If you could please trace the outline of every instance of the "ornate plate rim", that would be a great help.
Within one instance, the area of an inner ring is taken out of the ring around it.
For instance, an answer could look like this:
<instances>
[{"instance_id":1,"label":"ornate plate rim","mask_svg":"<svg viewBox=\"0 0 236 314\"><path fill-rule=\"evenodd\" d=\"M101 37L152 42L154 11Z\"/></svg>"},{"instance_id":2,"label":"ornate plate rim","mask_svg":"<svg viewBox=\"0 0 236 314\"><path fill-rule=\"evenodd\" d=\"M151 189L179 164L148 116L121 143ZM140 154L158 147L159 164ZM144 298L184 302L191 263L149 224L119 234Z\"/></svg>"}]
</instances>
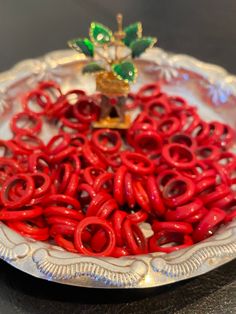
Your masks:
<instances>
[{"instance_id":1,"label":"ornate plate rim","mask_svg":"<svg viewBox=\"0 0 236 314\"><path fill-rule=\"evenodd\" d=\"M236 220L225 227L220 229L214 236L189 248L166 255L161 253L155 253L133 257L133 256L118 259L112 258L97 258L84 256L66 252L54 246L24 238L0 222L0 258L17 268L36 277L64 284L86 287L101 288L144 288L165 285L200 275L228 262L236 257ZM49 70L54 71L57 66L85 60L81 55L76 54L68 50L51 52L40 58L26 60L16 64L13 68L0 74L0 113L4 112L10 102L11 90L19 80L26 80L30 77L39 76ZM143 60L151 61L157 64L157 70L161 70L166 67L188 70L200 75L214 85L219 86L236 97L236 76L230 74L221 67L200 61L187 55L168 53L159 48L153 48L143 55Z\"/></svg>"}]
</instances>

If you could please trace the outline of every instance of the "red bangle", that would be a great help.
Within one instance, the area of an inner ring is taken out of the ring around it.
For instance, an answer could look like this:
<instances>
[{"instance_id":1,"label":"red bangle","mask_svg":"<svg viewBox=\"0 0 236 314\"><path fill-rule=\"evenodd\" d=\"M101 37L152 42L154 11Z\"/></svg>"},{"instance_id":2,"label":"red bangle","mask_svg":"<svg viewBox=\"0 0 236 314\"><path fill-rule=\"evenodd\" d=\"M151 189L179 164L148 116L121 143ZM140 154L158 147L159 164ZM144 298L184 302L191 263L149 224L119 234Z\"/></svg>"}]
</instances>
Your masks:
<instances>
[{"instance_id":1,"label":"red bangle","mask_svg":"<svg viewBox=\"0 0 236 314\"><path fill-rule=\"evenodd\" d=\"M115 234L113 229L109 223L104 219L97 217L87 217L80 222L76 228L74 238L74 243L77 250L81 253L92 256L107 256L111 254L115 247ZM104 229L105 229L107 237L107 246L101 251L96 253L92 251L85 247L82 240L82 234L83 230L87 228L90 225L96 225L100 226Z\"/></svg>"},{"instance_id":2,"label":"red bangle","mask_svg":"<svg viewBox=\"0 0 236 314\"><path fill-rule=\"evenodd\" d=\"M116 258L121 257L123 257L129 255L129 250L128 252L127 248L123 247L115 247L113 251L112 252L111 256Z\"/></svg>"},{"instance_id":3,"label":"red bangle","mask_svg":"<svg viewBox=\"0 0 236 314\"><path fill-rule=\"evenodd\" d=\"M234 193L232 192L230 192L230 193L226 195L226 196L219 199L214 202L210 203L211 207L216 207L222 209L228 208L229 205L234 201L235 197Z\"/></svg>"},{"instance_id":4,"label":"red bangle","mask_svg":"<svg viewBox=\"0 0 236 314\"><path fill-rule=\"evenodd\" d=\"M27 150L31 152L34 151L34 152L38 150L44 150L45 148L45 146L42 140L36 136L32 134L17 134L14 138L13 140L14 142L15 143L25 150Z\"/></svg>"},{"instance_id":5,"label":"red bangle","mask_svg":"<svg viewBox=\"0 0 236 314\"><path fill-rule=\"evenodd\" d=\"M59 193L63 193L68 185L69 182L72 174L73 173L73 169L71 165L68 163L61 163L56 171L55 177L54 181L55 180L57 187L58 194Z\"/></svg>"},{"instance_id":6,"label":"red bangle","mask_svg":"<svg viewBox=\"0 0 236 314\"><path fill-rule=\"evenodd\" d=\"M121 162L120 153L114 153L116 154L111 154L110 156L110 154L106 156L106 161L107 165L113 168L117 168L121 166Z\"/></svg>"},{"instance_id":7,"label":"red bangle","mask_svg":"<svg viewBox=\"0 0 236 314\"><path fill-rule=\"evenodd\" d=\"M196 213L189 217L185 219L185 223L186 222L193 224L194 224L202 220L204 216L208 213L208 211L205 207L201 207Z\"/></svg>"},{"instance_id":8,"label":"red bangle","mask_svg":"<svg viewBox=\"0 0 236 314\"><path fill-rule=\"evenodd\" d=\"M85 218L82 212L74 209L66 208L68 207L56 206L47 206L44 210L43 212L44 216L48 217L55 216L65 217L78 221L79 221Z\"/></svg>"},{"instance_id":9,"label":"red bangle","mask_svg":"<svg viewBox=\"0 0 236 314\"><path fill-rule=\"evenodd\" d=\"M220 199L224 197L229 194L230 190L228 186L224 184L219 184L219 185L212 187L211 191L203 191L202 195L200 195L200 197L204 204L209 204L215 202L215 201Z\"/></svg>"},{"instance_id":10,"label":"red bangle","mask_svg":"<svg viewBox=\"0 0 236 314\"><path fill-rule=\"evenodd\" d=\"M30 219L31 224L28 224L27 221L8 221L7 224L13 229L17 231L33 238L35 236L42 241L44 241L48 239L49 235L49 231L48 227L40 227L35 224L32 225L33 221L35 221L35 219Z\"/></svg>"},{"instance_id":11,"label":"red bangle","mask_svg":"<svg viewBox=\"0 0 236 314\"><path fill-rule=\"evenodd\" d=\"M70 142L70 137L68 134L64 133L65 134L59 134L51 138L46 147L48 154L53 155L55 155L59 153L68 147Z\"/></svg>"},{"instance_id":12,"label":"red bangle","mask_svg":"<svg viewBox=\"0 0 236 314\"><path fill-rule=\"evenodd\" d=\"M37 206L33 206L31 207L23 208L20 210L15 211L11 210L8 210L4 209L0 210L0 220L25 220L34 218L42 215L43 209L42 211L42 207Z\"/></svg>"},{"instance_id":13,"label":"red bangle","mask_svg":"<svg viewBox=\"0 0 236 314\"><path fill-rule=\"evenodd\" d=\"M53 224L50 229L49 231L50 235L50 236L54 237L58 234L60 234L68 236L72 236L74 235L75 227L76 226L61 224Z\"/></svg>"},{"instance_id":14,"label":"red bangle","mask_svg":"<svg viewBox=\"0 0 236 314\"><path fill-rule=\"evenodd\" d=\"M95 192L104 191L109 193L112 192L113 188L113 184L114 174L109 172L105 172L107 173L103 173L97 177L94 181L94 183L93 187L95 191Z\"/></svg>"},{"instance_id":15,"label":"red bangle","mask_svg":"<svg viewBox=\"0 0 236 314\"><path fill-rule=\"evenodd\" d=\"M159 96L160 94L160 88L158 84L156 83L149 83L140 88L140 89L137 94L137 97L141 100L147 102L145 101L151 100L151 99Z\"/></svg>"},{"instance_id":16,"label":"red bangle","mask_svg":"<svg viewBox=\"0 0 236 314\"><path fill-rule=\"evenodd\" d=\"M110 153L108 154L116 153L120 148L122 143L121 140L120 134L116 131L108 129L101 129L93 132L91 141L98 149L105 153Z\"/></svg>"},{"instance_id":17,"label":"red bangle","mask_svg":"<svg viewBox=\"0 0 236 314\"><path fill-rule=\"evenodd\" d=\"M187 103L185 99L179 96L171 96L167 98L167 101L171 108L171 110L176 111L180 111L184 110L187 106Z\"/></svg>"},{"instance_id":18,"label":"red bangle","mask_svg":"<svg viewBox=\"0 0 236 314\"><path fill-rule=\"evenodd\" d=\"M28 93L24 96L22 100L22 104L24 111L31 113L36 113L34 114L41 115L46 114L50 107L51 107L51 103L50 98L45 92L39 89L35 90L33 90ZM34 110L30 109L30 102L34 99L35 99L38 106L39 106L41 110L37 111L32 111Z\"/></svg>"},{"instance_id":19,"label":"red bangle","mask_svg":"<svg viewBox=\"0 0 236 314\"><path fill-rule=\"evenodd\" d=\"M85 183L81 183L83 184L79 184L79 187L78 185L76 196L79 201L81 205L81 208L85 211L90 203L92 199L93 198L97 195L96 194L92 187L89 185Z\"/></svg>"},{"instance_id":20,"label":"red bangle","mask_svg":"<svg viewBox=\"0 0 236 314\"><path fill-rule=\"evenodd\" d=\"M176 210L168 210L165 215L166 220L171 221L183 221L187 218L193 215L199 211L203 206L203 202L198 198L195 198L190 202L184 205L180 206L177 207Z\"/></svg>"},{"instance_id":21,"label":"red bangle","mask_svg":"<svg viewBox=\"0 0 236 314\"><path fill-rule=\"evenodd\" d=\"M96 216L106 219L108 219L114 211L118 210L118 206L115 200L114 199L110 199L106 201L105 201L98 210L96 214Z\"/></svg>"},{"instance_id":22,"label":"red bangle","mask_svg":"<svg viewBox=\"0 0 236 314\"><path fill-rule=\"evenodd\" d=\"M23 172L24 170L19 163L15 160L5 157L0 157L0 169L1 169L8 175L10 175L15 174L19 172Z\"/></svg>"},{"instance_id":23,"label":"red bangle","mask_svg":"<svg viewBox=\"0 0 236 314\"><path fill-rule=\"evenodd\" d=\"M194 137L198 144L204 143L204 142L209 135L210 129L210 128L208 123L204 121L200 121L193 129L191 133L191 136Z\"/></svg>"},{"instance_id":24,"label":"red bangle","mask_svg":"<svg viewBox=\"0 0 236 314\"><path fill-rule=\"evenodd\" d=\"M160 135L157 132L149 130L150 131L145 131L136 135L134 139L134 146L136 151L140 153L148 153L153 152L157 153L161 151L162 145L162 139Z\"/></svg>"},{"instance_id":25,"label":"red bangle","mask_svg":"<svg viewBox=\"0 0 236 314\"><path fill-rule=\"evenodd\" d=\"M85 98L81 98L73 107L73 112L75 117L84 123L89 123L98 119L100 113L100 109L98 105L91 99Z\"/></svg>"},{"instance_id":26,"label":"red bangle","mask_svg":"<svg viewBox=\"0 0 236 314\"><path fill-rule=\"evenodd\" d=\"M218 160L218 159L220 155L220 151L218 147L213 145L205 145L203 146L198 146L198 147L195 151L197 158L201 160L207 161Z\"/></svg>"},{"instance_id":27,"label":"red bangle","mask_svg":"<svg viewBox=\"0 0 236 314\"><path fill-rule=\"evenodd\" d=\"M63 224L67 226L70 226L75 228L77 226L78 222L78 220L77 220L63 216L56 216L52 215L47 217L46 216L46 220L49 225L59 224Z\"/></svg>"},{"instance_id":28,"label":"red bangle","mask_svg":"<svg viewBox=\"0 0 236 314\"><path fill-rule=\"evenodd\" d=\"M179 177L171 179L165 186L162 193L164 201L168 206L173 207L179 206L189 202L194 195L195 193L195 184L189 179L185 177L180 177L179 175Z\"/></svg>"},{"instance_id":29,"label":"red bangle","mask_svg":"<svg viewBox=\"0 0 236 314\"><path fill-rule=\"evenodd\" d=\"M87 209L86 216L96 216L98 211L103 204L108 200L111 199L111 195L105 192L100 192L95 195L95 196L92 200L88 208Z\"/></svg>"},{"instance_id":30,"label":"red bangle","mask_svg":"<svg viewBox=\"0 0 236 314\"><path fill-rule=\"evenodd\" d=\"M202 179L197 182L196 183L196 193L201 193L206 190L216 185L216 178L214 177L207 177Z\"/></svg>"},{"instance_id":31,"label":"red bangle","mask_svg":"<svg viewBox=\"0 0 236 314\"><path fill-rule=\"evenodd\" d=\"M107 239L106 232L102 229L100 229L92 235L90 242L90 248L91 248L93 252L101 252L104 246L105 248L107 244Z\"/></svg>"},{"instance_id":32,"label":"red bangle","mask_svg":"<svg viewBox=\"0 0 236 314\"><path fill-rule=\"evenodd\" d=\"M10 126L12 130L15 134L37 134L41 131L42 127L42 121L40 117L35 113L31 112L21 112L14 115L10 123ZM25 120L31 122L31 125L25 126ZM19 125L20 121L24 122L24 125L22 126Z\"/></svg>"},{"instance_id":33,"label":"red bangle","mask_svg":"<svg viewBox=\"0 0 236 314\"><path fill-rule=\"evenodd\" d=\"M195 242L197 242L201 241L210 236L211 236L216 226L224 220L226 216L226 213L222 210L218 208L212 208L200 222L196 228L193 233L193 238Z\"/></svg>"},{"instance_id":34,"label":"red bangle","mask_svg":"<svg viewBox=\"0 0 236 314\"><path fill-rule=\"evenodd\" d=\"M191 149L195 149L197 144L196 143L194 139L194 138L187 134L183 133L176 133L170 137L169 142L170 143L175 143L184 145L190 148Z\"/></svg>"},{"instance_id":35,"label":"red bangle","mask_svg":"<svg viewBox=\"0 0 236 314\"><path fill-rule=\"evenodd\" d=\"M174 170L163 170L162 172L158 171L157 180L157 185L159 189L160 190L162 191L163 189L170 180L174 178L177 178L182 175L178 172Z\"/></svg>"},{"instance_id":36,"label":"red bangle","mask_svg":"<svg viewBox=\"0 0 236 314\"><path fill-rule=\"evenodd\" d=\"M125 175L127 171L127 167L126 166L122 166L117 169L117 170L114 177L114 184L113 189L114 193L114 197L119 204L122 205L124 204L125 200L125 196L124 185Z\"/></svg>"},{"instance_id":37,"label":"red bangle","mask_svg":"<svg viewBox=\"0 0 236 314\"><path fill-rule=\"evenodd\" d=\"M75 118L73 107L75 106L69 106L61 117L60 120L61 123L66 126L72 129L76 129L78 133L78 131L82 132L89 129L89 124L82 121L76 117Z\"/></svg>"},{"instance_id":38,"label":"red bangle","mask_svg":"<svg viewBox=\"0 0 236 314\"><path fill-rule=\"evenodd\" d=\"M81 153L84 145L87 143L87 139L85 135L78 133L74 133L76 134L71 134L70 139L70 145L71 145L75 147L76 147L76 151L77 153Z\"/></svg>"},{"instance_id":39,"label":"red bangle","mask_svg":"<svg viewBox=\"0 0 236 314\"><path fill-rule=\"evenodd\" d=\"M45 91L49 91L48 92L50 95L54 93L55 93L55 97L57 98L61 96L62 94L60 86L56 82L52 81L43 81L38 83L38 89Z\"/></svg>"},{"instance_id":40,"label":"red bangle","mask_svg":"<svg viewBox=\"0 0 236 314\"><path fill-rule=\"evenodd\" d=\"M125 175L124 181L125 191L125 198L130 208L134 208L136 202L135 200L133 186L133 181L132 176L128 171Z\"/></svg>"},{"instance_id":41,"label":"red bangle","mask_svg":"<svg viewBox=\"0 0 236 314\"><path fill-rule=\"evenodd\" d=\"M147 182L147 191L151 206L155 214L159 215L157 216L161 216L164 214L165 210L165 209L161 196L160 192L157 187L156 181L154 176L149 176Z\"/></svg>"},{"instance_id":42,"label":"red bangle","mask_svg":"<svg viewBox=\"0 0 236 314\"><path fill-rule=\"evenodd\" d=\"M178 118L174 117L168 117L164 119L161 119L159 122L158 120L157 131L161 133L161 135L166 136L164 137L170 136L175 133L175 132L180 131L180 122Z\"/></svg>"},{"instance_id":43,"label":"red bangle","mask_svg":"<svg viewBox=\"0 0 236 314\"><path fill-rule=\"evenodd\" d=\"M136 153L128 152L122 152L121 155L121 159L124 165L131 171L140 175L145 175L150 174L153 172L154 168L154 164L147 158L144 155Z\"/></svg>"},{"instance_id":44,"label":"red bangle","mask_svg":"<svg viewBox=\"0 0 236 314\"><path fill-rule=\"evenodd\" d=\"M86 167L84 171L83 170L83 175L84 179L89 185L93 186L95 179L102 174L106 173L104 169L99 167L94 167L90 166L92 167Z\"/></svg>"},{"instance_id":45,"label":"red bangle","mask_svg":"<svg viewBox=\"0 0 236 314\"><path fill-rule=\"evenodd\" d=\"M235 139L235 130L228 125L224 124L223 125L223 133L220 138L220 143L221 147L228 147L232 146L233 143Z\"/></svg>"},{"instance_id":46,"label":"red bangle","mask_svg":"<svg viewBox=\"0 0 236 314\"><path fill-rule=\"evenodd\" d=\"M187 146L180 144L168 144L163 147L162 151L162 155L163 157L170 165L180 169L192 168L195 165L196 161L195 155L193 153ZM177 161L173 158L175 153L179 157Z\"/></svg>"},{"instance_id":47,"label":"red bangle","mask_svg":"<svg viewBox=\"0 0 236 314\"><path fill-rule=\"evenodd\" d=\"M123 224L123 228L124 236L126 244L128 247L132 254L143 254L147 253L147 243L146 239L143 234L140 228L136 224L132 224L130 220L128 219L126 219Z\"/></svg>"},{"instance_id":48,"label":"red bangle","mask_svg":"<svg viewBox=\"0 0 236 314\"><path fill-rule=\"evenodd\" d=\"M60 234L56 234L54 238L54 239L58 246L59 246L70 252L74 253L78 253L78 252L75 247L72 241L71 239L71 241L66 238L65 237L64 235Z\"/></svg>"},{"instance_id":49,"label":"red bangle","mask_svg":"<svg viewBox=\"0 0 236 314\"><path fill-rule=\"evenodd\" d=\"M136 201L140 207L148 213L150 214L151 212L151 206L148 195L145 190L141 182L137 180L133 180L133 184L134 196Z\"/></svg>"},{"instance_id":50,"label":"red bangle","mask_svg":"<svg viewBox=\"0 0 236 314\"><path fill-rule=\"evenodd\" d=\"M36 173L28 174L33 178L35 187L34 196L34 198L37 198L42 196L46 194L49 190L51 186L51 181L50 177L46 174L41 172L34 172Z\"/></svg>"},{"instance_id":51,"label":"red bangle","mask_svg":"<svg viewBox=\"0 0 236 314\"><path fill-rule=\"evenodd\" d=\"M50 161L48 156L42 152L38 152L40 153L37 153L29 155L28 164L28 168L30 172L43 172L47 174L51 173L50 172ZM41 164L40 162L41 160Z\"/></svg>"},{"instance_id":52,"label":"red bangle","mask_svg":"<svg viewBox=\"0 0 236 314\"><path fill-rule=\"evenodd\" d=\"M152 99L151 99L145 104L144 109L148 114L149 115L158 119L168 115L170 112L171 111L169 106L165 99L161 98L156 98Z\"/></svg>"},{"instance_id":53,"label":"red bangle","mask_svg":"<svg viewBox=\"0 0 236 314\"><path fill-rule=\"evenodd\" d=\"M5 140L0 140L0 158L5 157L12 157L14 152L14 149L13 151L9 144L9 141Z\"/></svg>"},{"instance_id":54,"label":"red bangle","mask_svg":"<svg viewBox=\"0 0 236 314\"><path fill-rule=\"evenodd\" d=\"M165 231L179 233L189 234L193 232L193 228L192 228L191 224L190 224L186 222L164 222L154 221L153 225L152 223L152 228L155 233L161 231Z\"/></svg>"},{"instance_id":55,"label":"red bangle","mask_svg":"<svg viewBox=\"0 0 236 314\"><path fill-rule=\"evenodd\" d=\"M80 204L77 199L67 195L59 194L52 194L45 197L44 202L44 204L49 205L49 204L52 205L56 204L54 205L58 206L68 206L72 207L72 208L77 210L81 210L81 208Z\"/></svg>"},{"instance_id":56,"label":"red bangle","mask_svg":"<svg viewBox=\"0 0 236 314\"><path fill-rule=\"evenodd\" d=\"M130 223L136 224L146 221L148 218L148 214L145 210L142 209L138 210L138 211L127 215L127 219L128 219L132 222Z\"/></svg>"},{"instance_id":57,"label":"red bangle","mask_svg":"<svg viewBox=\"0 0 236 314\"><path fill-rule=\"evenodd\" d=\"M79 178L77 174L75 173L73 173L70 178L67 186L65 190L65 195L66 195L70 196L75 197L76 193L78 189L79 183Z\"/></svg>"},{"instance_id":58,"label":"red bangle","mask_svg":"<svg viewBox=\"0 0 236 314\"><path fill-rule=\"evenodd\" d=\"M3 183L1 193L1 200L4 206L5 206L10 209L15 209L23 206L27 204L31 199L34 193L35 189L34 182L31 176L24 174L16 174L18 175L14 175L7 180L7 181ZM18 183L22 183L24 187L23 192L24 190L24 194L18 197L17 200L12 201L9 195L9 194L12 188Z\"/></svg>"},{"instance_id":59,"label":"red bangle","mask_svg":"<svg viewBox=\"0 0 236 314\"><path fill-rule=\"evenodd\" d=\"M170 253L191 246L193 243L191 236L190 236L186 234L172 234L165 231L164 231L154 234L149 240L149 248L150 252L159 252ZM163 245L169 243L174 243L172 242L177 243L181 243L181 244L173 246L164 247Z\"/></svg>"},{"instance_id":60,"label":"red bangle","mask_svg":"<svg viewBox=\"0 0 236 314\"><path fill-rule=\"evenodd\" d=\"M123 227L123 223L126 217L127 217L127 213L123 211L119 210L117 210L113 213L112 220L112 226L113 226L116 238L116 244L119 246L123 246L124 244Z\"/></svg>"},{"instance_id":61,"label":"red bangle","mask_svg":"<svg viewBox=\"0 0 236 314\"><path fill-rule=\"evenodd\" d=\"M102 169L106 168L106 165L103 160L100 159L102 158L99 158L98 154L94 152L91 146L91 144L87 143L83 146L83 148L82 153L83 157L88 164L89 165L95 167L104 168Z\"/></svg>"}]
</instances>

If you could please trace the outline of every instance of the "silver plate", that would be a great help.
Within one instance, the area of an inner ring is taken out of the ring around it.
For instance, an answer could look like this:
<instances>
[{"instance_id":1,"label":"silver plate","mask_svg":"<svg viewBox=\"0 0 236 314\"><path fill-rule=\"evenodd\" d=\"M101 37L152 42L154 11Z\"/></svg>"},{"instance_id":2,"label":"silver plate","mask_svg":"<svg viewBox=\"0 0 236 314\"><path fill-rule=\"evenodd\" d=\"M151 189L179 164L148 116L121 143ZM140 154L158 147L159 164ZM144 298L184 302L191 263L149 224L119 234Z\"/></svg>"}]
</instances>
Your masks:
<instances>
[{"instance_id":1,"label":"silver plate","mask_svg":"<svg viewBox=\"0 0 236 314\"><path fill-rule=\"evenodd\" d=\"M120 258L96 258L70 253L50 244L31 240L20 236L0 222L0 257L13 266L24 272L40 278L64 284L78 286L100 288L142 288L166 285L203 274L228 262L236 257L236 220L226 226L222 226L214 236L189 248L178 251L170 254L158 253ZM192 104L198 106L203 117L209 120L217 119L225 121L236 128L236 76L231 76L223 69L217 66L201 62L191 57L184 55L169 54L158 48L153 48L148 51L137 64L139 69L139 80L133 87L134 91L142 84L156 80L161 81L163 90L171 94L183 95ZM92 93L95 88L94 80L89 76L82 76L80 71L81 65L87 60L70 50L52 52L41 58L23 61L7 72L0 74L0 105L1 121L0 132L1 138L10 138L10 132L8 128L8 122L13 113L20 109L19 94L30 89L39 81L45 79L52 79L58 81L62 86L64 91L73 88L82 88ZM44 130L44 137L52 134L54 130Z\"/></svg>"}]
</instances>

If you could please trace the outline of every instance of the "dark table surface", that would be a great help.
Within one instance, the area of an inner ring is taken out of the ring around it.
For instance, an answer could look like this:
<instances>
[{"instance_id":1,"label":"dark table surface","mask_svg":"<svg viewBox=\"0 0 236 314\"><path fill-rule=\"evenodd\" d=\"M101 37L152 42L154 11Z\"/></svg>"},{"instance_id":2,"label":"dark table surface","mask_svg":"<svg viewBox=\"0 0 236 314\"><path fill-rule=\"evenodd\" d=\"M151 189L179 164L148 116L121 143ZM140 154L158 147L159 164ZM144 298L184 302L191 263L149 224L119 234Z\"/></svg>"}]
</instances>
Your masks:
<instances>
[{"instance_id":1,"label":"dark table surface","mask_svg":"<svg viewBox=\"0 0 236 314\"><path fill-rule=\"evenodd\" d=\"M146 34L159 36L159 46L169 51L189 54L205 61L221 65L231 72L236 74L236 0L230 0L133 0L40 0L0 0L0 71L6 70L20 60L39 56L51 50L64 49L68 39L78 36L86 35L91 20L96 20L115 27L114 17L117 12L124 13L125 23L141 20ZM64 286L36 279L18 271L5 263L0 261L0 314L23 313L50 313L114 313L192 313L216 314L223 313L236 313L236 260L216 270L197 278L181 283L161 288L142 290L121 290L117 291L103 290L94 290Z\"/></svg>"}]
</instances>

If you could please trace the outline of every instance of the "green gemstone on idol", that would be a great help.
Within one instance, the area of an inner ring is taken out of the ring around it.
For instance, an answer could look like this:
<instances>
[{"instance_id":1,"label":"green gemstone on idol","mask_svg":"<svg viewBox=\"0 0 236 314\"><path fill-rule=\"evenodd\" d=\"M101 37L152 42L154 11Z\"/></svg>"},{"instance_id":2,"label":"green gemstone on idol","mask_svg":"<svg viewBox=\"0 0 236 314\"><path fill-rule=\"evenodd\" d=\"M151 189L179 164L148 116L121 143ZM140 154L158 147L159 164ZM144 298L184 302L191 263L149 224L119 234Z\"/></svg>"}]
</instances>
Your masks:
<instances>
[{"instance_id":1,"label":"green gemstone on idol","mask_svg":"<svg viewBox=\"0 0 236 314\"><path fill-rule=\"evenodd\" d=\"M138 57L148 48L152 47L156 42L157 41L156 38L152 37L144 37L135 40L130 44L130 48L132 52L132 56L133 58Z\"/></svg>"},{"instance_id":2,"label":"green gemstone on idol","mask_svg":"<svg viewBox=\"0 0 236 314\"><path fill-rule=\"evenodd\" d=\"M92 42L87 38L82 39L80 38L76 39L75 39L69 42L69 45L76 50L86 55L86 56L93 57L94 53L94 46Z\"/></svg>"},{"instance_id":3,"label":"green gemstone on idol","mask_svg":"<svg viewBox=\"0 0 236 314\"><path fill-rule=\"evenodd\" d=\"M128 61L123 61L125 62L118 63L113 65L112 68L114 74L120 79L125 81L126 82L133 82L135 79L137 74L137 70L133 63Z\"/></svg>"},{"instance_id":4,"label":"green gemstone on idol","mask_svg":"<svg viewBox=\"0 0 236 314\"><path fill-rule=\"evenodd\" d=\"M124 31L126 35L122 42L126 43L124 44L129 47L132 41L134 41L136 39L141 37L142 35L142 24L139 22L137 22L130 25L125 28L124 27Z\"/></svg>"},{"instance_id":5,"label":"green gemstone on idol","mask_svg":"<svg viewBox=\"0 0 236 314\"><path fill-rule=\"evenodd\" d=\"M110 29L103 25L99 23L92 22L90 28L90 37L92 41L98 44L100 44L102 45L110 43L110 42L112 38L112 33Z\"/></svg>"},{"instance_id":6,"label":"green gemstone on idol","mask_svg":"<svg viewBox=\"0 0 236 314\"><path fill-rule=\"evenodd\" d=\"M82 72L85 73L95 73L104 71L105 69L97 63L96 62L93 62L89 63L83 67Z\"/></svg>"}]
</instances>

